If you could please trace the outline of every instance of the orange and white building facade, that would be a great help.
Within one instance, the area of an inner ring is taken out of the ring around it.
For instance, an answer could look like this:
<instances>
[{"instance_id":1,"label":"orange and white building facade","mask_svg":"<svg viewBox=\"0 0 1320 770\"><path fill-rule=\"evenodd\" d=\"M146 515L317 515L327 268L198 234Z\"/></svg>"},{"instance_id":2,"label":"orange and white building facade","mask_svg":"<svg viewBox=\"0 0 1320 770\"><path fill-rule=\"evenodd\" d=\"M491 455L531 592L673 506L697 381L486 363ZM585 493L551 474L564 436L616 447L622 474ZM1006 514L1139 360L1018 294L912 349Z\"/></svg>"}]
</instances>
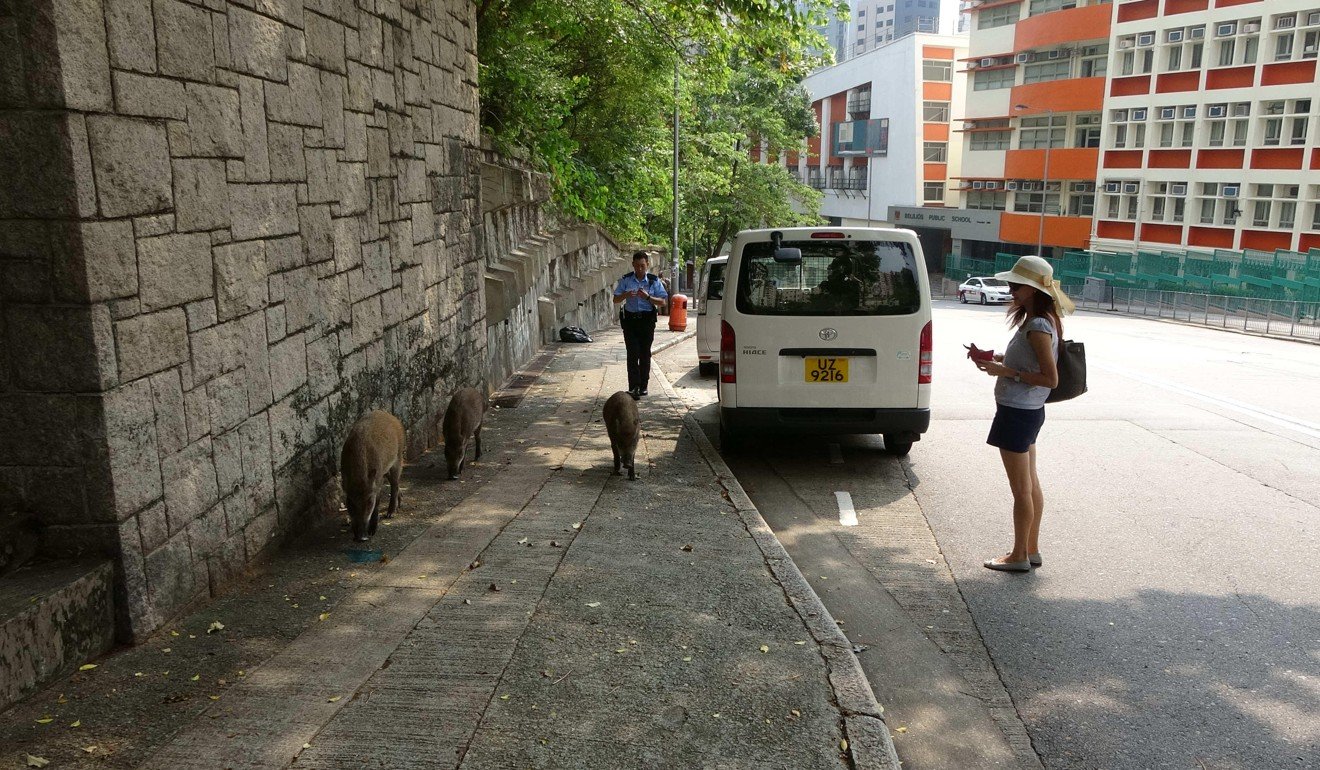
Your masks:
<instances>
[{"instance_id":1,"label":"orange and white building facade","mask_svg":"<svg viewBox=\"0 0 1320 770\"><path fill-rule=\"evenodd\" d=\"M966 0L963 11L971 15L969 55L963 63L968 75L967 98L960 119L965 147L959 185L961 209L998 213L998 240L955 240L954 253L981 258L1005 248L1035 254L1039 242L1043 256L1057 255L1062 248L1086 248L1092 233L1110 50L1112 3L1099 0Z\"/></svg>"},{"instance_id":2,"label":"orange and white building facade","mask_svg":"<svg viewBox=\"0 0 1320 770\"><path fill-rule=\"evenodd\" d=\"M1320 247L1320 83L1317 79L1317 55L1320 51L1320 0L1127 0L1114 7L1109 81L1104 97L1104 125L1092 248L1107 250L1301 250Z\"/></svg>"}]
</instances>

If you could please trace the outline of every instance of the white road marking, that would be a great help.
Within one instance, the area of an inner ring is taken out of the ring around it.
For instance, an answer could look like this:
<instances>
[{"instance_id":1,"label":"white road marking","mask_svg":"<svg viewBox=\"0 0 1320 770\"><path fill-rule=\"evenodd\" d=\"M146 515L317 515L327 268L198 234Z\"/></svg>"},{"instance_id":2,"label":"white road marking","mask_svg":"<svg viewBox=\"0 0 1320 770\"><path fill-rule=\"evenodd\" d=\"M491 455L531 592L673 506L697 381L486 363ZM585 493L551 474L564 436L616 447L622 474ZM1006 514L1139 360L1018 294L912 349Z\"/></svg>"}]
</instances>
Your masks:
<instances>
[{"instance_id":1,"label":"white road marking","mask_svg":"<svg viewBox=\"0 0 1320 770\"><path fill-rule=\"evenodd\" d=\"M1216 395L1185 386L1160 378L1105 364L1097 367L1141 382L1195 398L1210 403L1301 433L1312 438L1320 439L1320 425L1268 410L1230 398Z\"/></svg>"},{"instance_id":2,"label":"white road marking","mask_svg":"<svg viewBox=\"0 0 1320 770\"><path fill-rule=\"evenodd\" d=\"M835 491L836 500L839 508L839 521L841 526L857 526L858 522L857 515L850 494L844 491Z\"/></svg>"},{"instance_id":3,"label":"white road marking","mask_svg":"<svg viewBox=\"0 0 1320 770\"><path fill-rule=\"evenodd\" d=\"M830 464L836 465L840 465L844 463L843 457L841 451L840 445L836 443L830 443L828 446L830 458Z\"/></svg>"}]
</instances>

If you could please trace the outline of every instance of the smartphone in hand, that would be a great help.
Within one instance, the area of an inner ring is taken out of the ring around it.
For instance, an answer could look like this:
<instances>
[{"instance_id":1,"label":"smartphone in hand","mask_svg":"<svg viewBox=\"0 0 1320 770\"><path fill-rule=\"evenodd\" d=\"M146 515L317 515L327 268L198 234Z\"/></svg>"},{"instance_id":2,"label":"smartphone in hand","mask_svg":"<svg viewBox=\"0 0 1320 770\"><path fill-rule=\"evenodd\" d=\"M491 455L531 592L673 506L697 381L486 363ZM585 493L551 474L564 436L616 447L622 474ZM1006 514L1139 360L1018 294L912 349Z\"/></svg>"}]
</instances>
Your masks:
<instances>
[{"instance_id":1,"label":"smartphone in hand","mask_svg":"<svg viewBox=\"0 0 1320 770\"><path fill-rule=\"evenodd\" d=\"M968 350L967 357L975 362L982 362L994 360L994 350L981 350L974 344L963 346Z\"/></svg>"}]
</instances>

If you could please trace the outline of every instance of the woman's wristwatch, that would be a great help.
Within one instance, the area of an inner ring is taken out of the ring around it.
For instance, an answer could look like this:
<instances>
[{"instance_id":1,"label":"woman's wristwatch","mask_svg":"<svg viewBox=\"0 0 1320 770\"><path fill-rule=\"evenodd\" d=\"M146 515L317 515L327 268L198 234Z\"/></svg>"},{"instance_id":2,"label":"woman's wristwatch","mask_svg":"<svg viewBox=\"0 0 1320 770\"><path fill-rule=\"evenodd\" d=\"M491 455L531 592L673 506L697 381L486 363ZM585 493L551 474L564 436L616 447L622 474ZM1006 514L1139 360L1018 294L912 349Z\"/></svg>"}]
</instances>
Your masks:
<instances>
[{"instance_id":1,"label":"woman's wristwatch","mask_svg":"<svg viewBox=\"0 0 1320 770\"><path fill-rule=\"evenodd\" d=\"M1020 371L1016 371L1013 377L1014 382L1021 384L1023 382Z\"/></svg>"}]
</instances>

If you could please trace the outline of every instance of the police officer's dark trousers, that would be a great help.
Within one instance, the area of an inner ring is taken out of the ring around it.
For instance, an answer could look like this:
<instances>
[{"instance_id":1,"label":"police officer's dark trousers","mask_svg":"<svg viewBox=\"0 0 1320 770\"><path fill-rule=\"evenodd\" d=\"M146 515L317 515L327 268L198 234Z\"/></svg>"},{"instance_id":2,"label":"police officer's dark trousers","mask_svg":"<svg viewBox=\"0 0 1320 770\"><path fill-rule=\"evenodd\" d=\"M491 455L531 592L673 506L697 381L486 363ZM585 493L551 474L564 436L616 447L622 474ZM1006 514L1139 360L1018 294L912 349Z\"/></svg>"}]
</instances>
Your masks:
<instances>
[{"instance_id":1,"label":"police officer's dark trousers","mask_svg":"<svg viewBox=\"0 0 1320 770\"><path fill-rule=\"evenodd\" d=\"M624 337L626 349L629 390L639 390L648 388L651 359L651 351L657 319L657 312L633 312L624 310L620 321Z\"/></svg>"}]
</instances>

